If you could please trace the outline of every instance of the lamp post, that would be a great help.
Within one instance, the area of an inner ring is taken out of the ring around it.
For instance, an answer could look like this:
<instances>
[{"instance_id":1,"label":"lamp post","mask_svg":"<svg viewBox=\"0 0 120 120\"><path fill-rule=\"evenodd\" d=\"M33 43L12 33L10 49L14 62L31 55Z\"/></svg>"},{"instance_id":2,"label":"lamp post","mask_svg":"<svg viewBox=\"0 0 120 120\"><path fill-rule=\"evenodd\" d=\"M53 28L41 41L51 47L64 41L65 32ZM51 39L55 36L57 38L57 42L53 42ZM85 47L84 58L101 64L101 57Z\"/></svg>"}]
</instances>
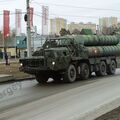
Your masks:
<instances>
[{"instance_id":1,"label":"lamp post","mask_svg":"<svg viewBox=\"0 0 120 120\"><path fill-rule=\"evenodd\" d=\"M2 36L3 44L3 61L4 59L5 46L4 36L4 32L2 32Z\"/></svg>"}]
</instances>

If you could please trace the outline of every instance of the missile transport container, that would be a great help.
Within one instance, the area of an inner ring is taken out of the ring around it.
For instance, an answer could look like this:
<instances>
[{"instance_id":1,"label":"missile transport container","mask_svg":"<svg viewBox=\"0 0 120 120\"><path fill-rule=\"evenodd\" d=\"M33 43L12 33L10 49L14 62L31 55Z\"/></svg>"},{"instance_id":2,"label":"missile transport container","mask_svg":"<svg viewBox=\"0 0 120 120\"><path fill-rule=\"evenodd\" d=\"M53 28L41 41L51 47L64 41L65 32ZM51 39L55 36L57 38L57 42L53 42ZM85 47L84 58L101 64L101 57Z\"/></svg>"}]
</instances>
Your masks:
<instances>
[{"instance_id":1,"label":"missile transport container","mask_svg":"<svg viewBox=\"0 0 120 120\"><path fill-rule=\"evenodd\" d=\"M67 36L56 38L51 39L47 39L45 43L43 44L42 48L38 50L33 53L32 57L28 58L20 59L20 65L21 63L20 71L31 74L35 75L36 79L39 83L46 83L49 77L55 79L53 80L58 82L61 81L71 83L77 80L78 79L88 79L94 71L97 76L111 75L115 74L116 68L120 66L118 66L117 57L120 56L120 49L119 40L116 36L112 36L108 35L107 36L101 35L73 35L75 36L70 35L72 36Z\"/></svg>"}]
</instances>

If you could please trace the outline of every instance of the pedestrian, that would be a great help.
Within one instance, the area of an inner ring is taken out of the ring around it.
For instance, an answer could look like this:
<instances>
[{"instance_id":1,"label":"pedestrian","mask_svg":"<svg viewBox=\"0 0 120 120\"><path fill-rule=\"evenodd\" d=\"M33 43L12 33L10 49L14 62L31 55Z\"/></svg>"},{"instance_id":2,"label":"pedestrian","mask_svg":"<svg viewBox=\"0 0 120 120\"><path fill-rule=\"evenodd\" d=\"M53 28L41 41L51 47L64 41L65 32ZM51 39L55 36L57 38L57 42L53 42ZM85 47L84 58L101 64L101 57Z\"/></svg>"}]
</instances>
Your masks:
<instances>
[{"instance_id":1,"label":"pedestrian","mask_svg":"<svg viewBox=\"0 0 120 120\"><path fill-rule=\"evenodd\" d=\"M4 54L5 55L5 59L6 65L10 65L8 57L6 50Z\"/></svg>"}]
</instances>

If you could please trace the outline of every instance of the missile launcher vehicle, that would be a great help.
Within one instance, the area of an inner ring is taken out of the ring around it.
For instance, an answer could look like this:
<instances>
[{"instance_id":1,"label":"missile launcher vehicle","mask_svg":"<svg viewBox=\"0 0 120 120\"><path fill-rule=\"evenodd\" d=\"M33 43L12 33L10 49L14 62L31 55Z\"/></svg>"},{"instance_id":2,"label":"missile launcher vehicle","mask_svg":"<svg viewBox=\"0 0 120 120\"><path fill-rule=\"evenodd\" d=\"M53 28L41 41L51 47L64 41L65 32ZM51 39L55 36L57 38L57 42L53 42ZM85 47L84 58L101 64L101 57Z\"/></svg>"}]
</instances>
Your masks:
<instances>
[{"instance_id":1,"label":"missile launcher vehicle","mask_svg":"<svg viewBox=\"0 0 120 120\"><path fill-rule=\"evenodd\" d=\"M38 50L33 53L32 57L28 58L20 59L20 65L21 63L20 71L31 74L35 75L36 79L39 83L46 83L48 80L48 78L52 78L57 82L63 81L64 82L71 83L79 79L88 79L94 71L97 76L111 75L115 74L116 68L119 67L117 59L118 56L120 56L120 51L119 38L115 36L106 35L68 35L70 36L65 36L46 40L41 49Z\"/></svg>"}]
</instances>

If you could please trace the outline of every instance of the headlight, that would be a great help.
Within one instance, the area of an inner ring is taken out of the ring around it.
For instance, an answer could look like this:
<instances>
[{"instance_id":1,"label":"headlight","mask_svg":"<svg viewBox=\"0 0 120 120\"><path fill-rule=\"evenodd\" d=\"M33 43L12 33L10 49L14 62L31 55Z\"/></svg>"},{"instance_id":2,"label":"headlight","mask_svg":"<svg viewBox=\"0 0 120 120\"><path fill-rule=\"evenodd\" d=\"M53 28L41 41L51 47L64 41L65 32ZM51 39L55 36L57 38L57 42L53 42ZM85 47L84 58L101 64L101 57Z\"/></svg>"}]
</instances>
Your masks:
<instances>
[{"instance_id":1,"label":"headlight","mask_svg":"<svg viewBox=\"0 0 120 120\"><path fill-rule=\"evenodd\" d=\"M52 65L55 65L55 62L52 62Z\"/></svg>"},{"instance_id":2,"label":"headlight","mask_svg":"<svg viewBox=\"0 0 120 120\"><path fill-rule=\"evenodd\" d=\"M20 63L21 68L23 65L23 63Z\"/></svg>"}]
</instances>

